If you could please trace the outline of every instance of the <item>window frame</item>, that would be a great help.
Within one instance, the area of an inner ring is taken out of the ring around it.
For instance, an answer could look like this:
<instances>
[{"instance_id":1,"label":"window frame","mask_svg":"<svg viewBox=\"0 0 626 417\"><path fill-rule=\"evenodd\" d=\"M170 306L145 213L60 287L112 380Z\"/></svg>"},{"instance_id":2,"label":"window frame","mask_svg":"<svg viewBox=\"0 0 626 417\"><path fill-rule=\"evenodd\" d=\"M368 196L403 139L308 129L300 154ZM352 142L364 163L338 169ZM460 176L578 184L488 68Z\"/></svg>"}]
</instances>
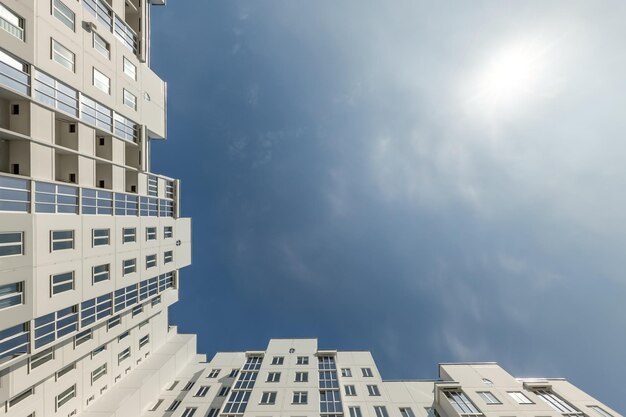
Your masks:
<instances>
[{"instance_id":1,"label":"window frame","mask_svg":"<svg viewBox=\"0 0 626 417\"><path fill-rule=\"evenodd\" d=\"M75 271L69 271L50 275L50 297L70 291L72 291L76 289ZM55 282L55 278L57 278L68 275L72 278L68 279L65 279L59 282ZM63 288L69 283L70 281L71 285L69 289L62 289L58 290L59 286Z\"/></svg>"},{"instance_id":2,"label":"window frame","mask_svg":"<svg viewBox=\"0 0 626 417\"><path fill-rule=\"evenodd\" d=\"M51 15L52 15L65 26L70 29L74 32L76 31L76 14L73 10L60 0L51 0Z\"/></svg>"},{"instance_id":3,"label":"window frame","mask_svg":"<svg viewBox=\"0 0 626 417\"><path fill-rule=\"evenodd\" d=\"M99 34L97 32L93 31L92 47L101 55L110 61L111 51L111 47L109 42L103 37ZM102 51L106 51L106 54Z\"/></svg>"},{"instance_id":4,"label":"window frame","mask_svg":"<svg viewBox=\"0 0 626 417\"><path fill-rule=\"evenodd\" d=\"M0 285L0 311L13 307L24 304L25 296L25 290L24 292L25 282L20 280L19 282ZM11 301L18 296L19 302ZM8 291L3 290L6 287Z\"/></svg>"},{"instance_id":5,"label":"window frame","mask_svg":"<svg viewBox=\"0 0 626 417\"><path fill-rule=\"evenodd\" d=\"M50 230L50 253L66 250L75 250L75 241L76 237L75 230L71 229L63 229L59 230ZM60 233L70 232L72 236L68 238L66 237L61 237L55 238L55 234ZM67 247L55 248L55 244L63 244L67 242L71 242L71 247Z\"/></svg>"},{"instance_id":6,"label":"window frame","mask_svg":"<svg viewBox=\"0 0 626 417\"><path fill-rule=\"evenodd\" d=\"M1 242L0 240L0 251L3 248L9 248L6 254L0 253L0 258L15 256L20 256L24 255L25 242L24 241L24 231L18 232L4 232L0 233L0 239L4 240L3 236L14 235L19 235L19 241L15 241ZM10 248L15 248L19 248L19 253L10 253L12 252Z\"/></svg>"},{"instance_id":7,"label":"window frame","mask_svg":"<svg viewBox=\"0 0 626 417\"><path fill-rule=\"evenodd\" d=\"M99 90L109 95L111 94L111 78L99 70L95 67L92 67L92 85ZM102 78L99 80L96 78ZM106 79L106 84L105 82Z\"/></svg>"},{"instance_id":8,"label":"window frame","mask_svg":"<svg viewBox=\"0 0 626 417\"><path fill-rule=\"evenodd\" d=\"M76 73L76 54L59 42L53 38L51 38L51 59L55 62L60 65L64 68L71 71L72 73ZM71 59L64 55L64 53L68 53L71 57ZM56 59L57 57L61 60Z\"/></svg>"}]
</instances>

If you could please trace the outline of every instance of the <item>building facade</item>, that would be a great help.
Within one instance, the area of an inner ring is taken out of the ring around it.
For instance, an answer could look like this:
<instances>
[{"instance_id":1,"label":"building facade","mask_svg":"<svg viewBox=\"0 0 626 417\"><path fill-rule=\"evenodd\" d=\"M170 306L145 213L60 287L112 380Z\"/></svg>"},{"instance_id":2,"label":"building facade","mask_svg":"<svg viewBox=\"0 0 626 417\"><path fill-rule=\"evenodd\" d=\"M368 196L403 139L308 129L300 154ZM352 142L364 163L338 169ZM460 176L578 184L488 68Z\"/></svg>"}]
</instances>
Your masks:
<instances>
[{"instance_id":1,"label":"building facade","mask_svg":"<svg viewBox=\"0 0 626 417\"><path fill-rule=\"evenodd\" d=\"M179 270L191 263L191 220L180 217L179 181L150 171L150 142L166 137L166 85L150 68L150 9L165 0L0 0L0 416L31 417L124 417L151 416L194 417L453 417L461 416L512 417L620 417L618 413L561 379L516 379L495 364L440 364L440 379L427 381L383 381L369 351L342 352L319 349L315 339L271 340L266 350L216 354L210 362L196 352L196 336L180 334L168 322L168 306L178 300Z\"/></svg>"}]
</instances>

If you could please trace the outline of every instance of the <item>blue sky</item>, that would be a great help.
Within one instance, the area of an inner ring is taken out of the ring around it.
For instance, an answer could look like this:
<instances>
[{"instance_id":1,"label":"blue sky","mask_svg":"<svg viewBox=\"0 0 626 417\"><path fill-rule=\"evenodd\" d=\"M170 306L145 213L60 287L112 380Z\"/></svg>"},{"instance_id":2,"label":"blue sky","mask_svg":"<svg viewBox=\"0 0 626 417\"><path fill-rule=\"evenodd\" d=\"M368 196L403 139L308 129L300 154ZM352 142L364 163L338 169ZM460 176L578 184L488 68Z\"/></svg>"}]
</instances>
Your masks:
<instances>
[{"instance_id":1,"label":"blue sky","mask_svg":"<svg viewBox=\"0 0 626 417\"><path fill-rule=\"evenodd\" d=\"M170 1L165 8L153 7L153 67L169 84L169 141L152 144L154 170L182 179L182 213L193 218L193 265L181 271L180 302L171 309L171 320L183 332L198 333L199 350L207 353L264 348L270 337L318 337L322 347L371 350L385 378L435 378L438 361L497 361L516 376L563 376L619 411L626 409L622 380L625 373L626 321L624 250L626 246L626 140L626 45L625 2L511 2L327 1L195 1Z\"/></svg>"}]
</instances>

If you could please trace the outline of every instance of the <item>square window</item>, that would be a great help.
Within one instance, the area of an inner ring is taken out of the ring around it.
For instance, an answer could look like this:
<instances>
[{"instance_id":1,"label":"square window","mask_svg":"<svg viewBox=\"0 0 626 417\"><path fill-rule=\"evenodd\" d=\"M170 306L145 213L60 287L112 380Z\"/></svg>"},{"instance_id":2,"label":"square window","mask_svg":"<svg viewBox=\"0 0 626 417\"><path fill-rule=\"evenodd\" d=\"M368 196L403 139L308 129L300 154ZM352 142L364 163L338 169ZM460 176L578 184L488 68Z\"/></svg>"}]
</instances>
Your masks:
<instances>
[{"instance_id":1,"label":"square window","mask_svg":"<svg viewBox=\"0 0 626 417\"><path fill-rule=\"evenodd\" d=\"M380 392L377 385L367 385L369 396L380 396Z\"/></svg>"},{"instance_id":2,"label":"square window","mask_svg":"<svg viewBox=\"0 0 626 417\"><path fill-rule=\"evenodd\" d=\"M274 356L271 363L273 365L283 365L284 361L284 357L280 356Z\"/></svg>"},{"instance_id":3,"label":"square window","mask_svg":"<svg viewBox=\"0 0 626 417\"><path fill-rule=\"evenodd\" d=\"M267 381L265 382L279 382L280 380L280 372L271 372L269 373L268 374Z\"/></svg>"},{"instance_id":4,"label":"square window","mask_svg":"<svg viewBox=\"0 0 626 417\"><path fill-rule=\"evenodd\" d=\"M309 357L307 356L298 356L297 359L297 365L308 365L309 363Z\"/></svg>"},{"instance_id":5,"label":"square window","mask_svg":"<svg viewBox=\"0 0 626 417\"><path fill-rule=\"evenodd\" d=\"M308 400L308 393L306 392L294 392L293 397L293 404L307 404Z\"/></svg>"},{"instance_id":6,"label":"square window","mask_svg":"<svg viewBox=\"0 0 626 417\"><path fill-rule=\"evenodd\" d=\"M260 403L264 405L275 404L276 400L276 397L277 393L275 392L263 392L262 395Z\"/></svg>"}]
</instances>

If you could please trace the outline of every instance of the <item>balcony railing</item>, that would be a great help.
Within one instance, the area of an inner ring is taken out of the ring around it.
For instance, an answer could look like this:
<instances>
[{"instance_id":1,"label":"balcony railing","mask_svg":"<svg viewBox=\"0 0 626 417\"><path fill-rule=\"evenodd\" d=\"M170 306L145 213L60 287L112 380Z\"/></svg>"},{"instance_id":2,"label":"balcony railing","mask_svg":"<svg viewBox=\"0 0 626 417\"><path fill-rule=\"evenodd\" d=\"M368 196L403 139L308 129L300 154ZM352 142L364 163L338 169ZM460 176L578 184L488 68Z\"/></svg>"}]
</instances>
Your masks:
<instances>
[{"instance_id":1,"label":"balcony railing","mask_svg":"<svg viewBox=\"0 0 626 417\"><path fill-rule=\"evenodd\" d=\"M6 31L17 38L23 41L24 39L24 29L13 24L7 20L0 16L0 28L4 29ZM19 23L23 22L21 19Z\"/></svg>"},{"instance_id":2,"label":"balcony railing","mask_svg":"<svg viewBox=\"0 0 626 417\"><path fill-rule=\"evenodd\" d=\"M115 36L130 50L135 54L139 53L138 52L138 38L135 32L121 19L117 16L115 16Z\"/></svg>"},{"instance_id":3,"label":"balcony railing","mask_svg":"<svg viewBox=\"0 0 626 417\"><path fill-rule=\"evenodd\" d=\"M109 6L104 1L100 0L82 0L83 5L85 6L88 11L96 17L97 21L103 24L108 28L109 32L111 32L113 27L113 13Z\"/></svg>"}]
</instances>

